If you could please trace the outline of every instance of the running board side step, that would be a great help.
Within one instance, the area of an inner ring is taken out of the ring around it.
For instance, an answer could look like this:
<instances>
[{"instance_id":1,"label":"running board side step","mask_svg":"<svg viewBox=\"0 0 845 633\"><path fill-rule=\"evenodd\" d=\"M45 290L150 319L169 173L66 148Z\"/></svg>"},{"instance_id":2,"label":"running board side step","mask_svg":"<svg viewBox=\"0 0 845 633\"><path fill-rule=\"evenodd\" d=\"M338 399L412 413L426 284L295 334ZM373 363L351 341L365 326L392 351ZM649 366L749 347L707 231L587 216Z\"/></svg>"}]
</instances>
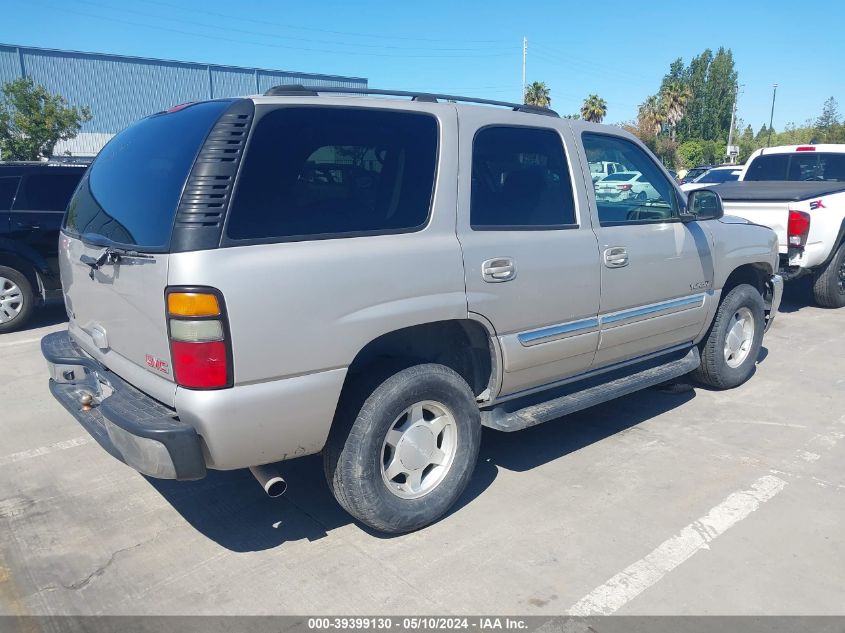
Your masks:
<instances>
[{"instance_id":1,"label":"running board side step","mask_svg":"<svg viewBox=\"0 0 845 633\"><path fill-rule=\"evenodd\" d=\"M682 358L642 369L607 382L592 385L543 402L536 403L514 410L508 410L508 405L513 403L506 403L481 413L482 425L504 432L513 432L568 415L576 412L682 376L696 369L700 363L699 347L695 346Z\"/></svg>"}]
</instances>

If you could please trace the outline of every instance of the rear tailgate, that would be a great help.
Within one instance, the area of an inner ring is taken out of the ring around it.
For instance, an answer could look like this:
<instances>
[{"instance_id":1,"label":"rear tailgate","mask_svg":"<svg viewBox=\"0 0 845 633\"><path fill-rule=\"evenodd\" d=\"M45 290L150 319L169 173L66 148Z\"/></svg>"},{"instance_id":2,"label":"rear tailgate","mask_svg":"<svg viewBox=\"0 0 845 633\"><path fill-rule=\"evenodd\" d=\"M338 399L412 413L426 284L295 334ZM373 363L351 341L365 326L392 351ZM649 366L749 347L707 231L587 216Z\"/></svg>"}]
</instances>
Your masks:
<instances>
[{"instance_id":1,"label":"rear tailgate","mask_svg":"<svg viewBox=\"0 0 845 633\"><path fill-rule=\"evenodd\" d=\"M787 227L790 210L811 211L811 201L845 191L845 183L839 182L752 181L739 181L720 184L710 189L721 195L726 215L734 215L773 229L778 236L779 252L786 255L788 251L787 236Z\"/></svg>"},{"instance_id":2,"label":"rear tailgate","mask_svg":"<svg viewBox=\"0 0 845 633\"><path fill-rule=\"evenodd\" d=\"M790 203L786 202L747 202L732 200L723 200L724 215L739 217L760 225L769 227L774 230L778 237L779 253L786 254L788 249L787 240L787 231Z\"/></svg>"},{"instance_id":3,"label":"rear tailgate","mask_svg":"<svg viewBox=\"0 0 845 633\"><path fill-rule=\"evenodd\" d=\"M85 351L126 380L161 402L172 406L175 394L175 385L170 369L170 354L164 306L164 289L167 284L168 254L156 254L153 259L134 260L122 257L120 263L105 266L95 271L85 262L94 262L105 249L87 244L63 234L60 241L60 265L66 305L70 319L69 330L71 335Z\"/></svg>"},{"instance_id":4,"label":"rear tailgate","mask_svg":"<svg viewBox=\"0 0 845 633\"><path fill-rule=\"evenodd\" d=\"M174 234L177 211L186 196L192 210L199 209L199 198L218 198L217 184L199 184L210 192L195 193L196 183L191 184L191 195L183 194L197 157L212 128L232 101L215 101L182 106L149 117L122 131L103 149L80 184L68 208L60 241L60 266L67 310L70 318L69 333L85 351L128 382L167 405L174 406L176 387L173 374L165 308L169 253L174 248L185 250ZM212 220L202 217L195 224L201 226Z\"/></svg>"}]
</instances>

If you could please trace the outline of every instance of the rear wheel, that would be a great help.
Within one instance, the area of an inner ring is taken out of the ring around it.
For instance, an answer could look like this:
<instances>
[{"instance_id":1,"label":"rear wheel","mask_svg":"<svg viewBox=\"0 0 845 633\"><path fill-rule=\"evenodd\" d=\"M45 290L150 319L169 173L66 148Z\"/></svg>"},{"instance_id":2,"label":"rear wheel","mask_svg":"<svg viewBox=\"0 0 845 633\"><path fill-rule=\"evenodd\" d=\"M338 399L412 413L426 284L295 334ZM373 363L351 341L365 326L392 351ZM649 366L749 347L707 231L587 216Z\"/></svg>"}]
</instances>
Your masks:
<instances>
[{"instance_id":1,"label":"rear wheel","mask_svg":"<svg viewBox=\"0 0 845 633\"><path fill-rule=\"evenodd\" d=\"M748 380L752 374L761 348L764 329L764 303L760 292L751 285L743 284L732 289L722 301L718 309L709 333L703 344L701 352L701 364L694 374L696 379L706 385L719 389L726 389L736 387Z\"/></svg>"},{"instance_id":2,"label":"rear wheel","mask_svg":"<svg viewBox=\"0 0 845 633\"><path fill-rule=\"evenodd\" d=\"M822 307L831 308L840 308L845 306L845 242L839 247L827 265L816 275L813 287L814 300Z\"/></svg>"},{"instance_id":3,"label":"rear wheel","mask_svg":"<svg viewBox=\"0 0 845 633\"><path fill-rule=\"evenodd\" d=\"M324 465L328 483L340 505L361 522L377 530L393 533L409 532L423 527L435 521L448 511L464 490L473 472L480 444L480 415L472 391L460 375L445 366L434 364L422 364L405 369L380 380L371 381L369 387L362 385L353 393L346 394L324 452Z\"/></svg>"},{"instance_id":4,"label":"rear wheel","mask_svg":"<svg viewBox=\"0 0 845 633\"><path fill-rule=\"evenodd\" d=\"M0 266L0 334L16 330L24 326L29 319L34 308L35 299L31 284L25 275L16 269Z\"/></svg>"}]
</instances>

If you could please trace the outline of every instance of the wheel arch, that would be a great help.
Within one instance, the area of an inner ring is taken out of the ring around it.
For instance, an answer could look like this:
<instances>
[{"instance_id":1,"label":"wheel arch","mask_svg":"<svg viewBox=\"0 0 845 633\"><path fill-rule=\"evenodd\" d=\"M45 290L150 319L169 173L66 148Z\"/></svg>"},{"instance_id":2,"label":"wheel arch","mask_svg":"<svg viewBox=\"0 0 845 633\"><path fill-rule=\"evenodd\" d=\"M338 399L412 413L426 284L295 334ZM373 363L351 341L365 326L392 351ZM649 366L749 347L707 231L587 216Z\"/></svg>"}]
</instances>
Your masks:
<instances>
[{"instance_id":1,"label":"wheel arch","mask_svg":"<svg viewBox=\"0 0 845 633\"><path fill-rule=\"evenodd\" d=\"M40 276L44 271L39 268L38 263L18 252L7 250L0 244L0 266L4 266L15 269L25 276L30 283L35 293L43 295L43 284L41 283Z\"/></svg>"},{"instance_id":2,"label":"wheel arch","mask_svg":"<svg viewBox=\"0 0 845 633\"><path fill-rule=\"evenodd\" d=\"M486 399L496 388L500 362L494 335L483 320L472 318L454 319L424 323L401 328L383 334L370 341L359 350L349 367L343 388L373 368L386 365L396 367L428 362L439 363L452 369L465 379L478 399Z\"/></svg>"},{"instance_id":3,"label":"wheel arch","mask_svg":"<svg viewBox=\"0 0 845 633\"><path fill-rule=\"evenodd\" d=\"M766 293L766 283L774 272L770 264L763 262L741 264L734 268L728 276L722 288L720 302L724 299L731 290L741 284L748 284L754 287L763 295Z\"/></svg>"}]
</instances>

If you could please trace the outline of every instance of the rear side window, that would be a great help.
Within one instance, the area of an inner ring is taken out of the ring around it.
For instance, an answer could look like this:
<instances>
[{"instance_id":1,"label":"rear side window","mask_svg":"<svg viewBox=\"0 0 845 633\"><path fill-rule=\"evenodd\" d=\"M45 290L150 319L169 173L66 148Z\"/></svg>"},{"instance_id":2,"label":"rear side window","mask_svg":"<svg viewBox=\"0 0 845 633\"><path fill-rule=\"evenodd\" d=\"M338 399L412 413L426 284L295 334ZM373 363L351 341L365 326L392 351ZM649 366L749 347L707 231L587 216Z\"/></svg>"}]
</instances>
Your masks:
<instances>
[{"instance_id":1,"label":"rear side window","mask_svg":"<svg viewBox=\"0 0 845 633\"><path fill-rule=\"evenodd\" d=\"M6 211L10 210L17 190L20 179L19 177L4 177L0 179L0 211Z\"/></svg>"},{"instance_id":2,"label":"rear side window","mask_svg":"<svg viewBox=\"0 0 845 633\"><path fill-rule=\"evenodd\" d=\"M47 173L29 174L24 176L15 200L14 207L17 210L47 211L64 212L70 200L72 195L82 176L81 172L75 173Z\"/></svg>"},{"instance_id":3,"label":"rear side window","mask_svg":"<svg viewBox=\"0 0 845 633\"><path fill-rule=\"evenodd\" d=\"M124 245L160 249L168 245L180 196L195 158L212 126L231 102L227 101L214 101L195 104L150 116L133 125L117 135L105 146L89 169L86 177L70 204L65 221L65 229L74 235L93 234Z\"/></svg>"},{"instance_id":4,"label":"rear side window","mask_svg":"<svg viewBox=\"0 0 845 633\"><path fill-rule=\"evenodd\" d=\"M547 129L497 126L482 129L476 134L473 147L471 203L471 227L477 230L505 229L558 228L569 227L576 224L574 201L570 176L561 139L557 132Z\"/></svg>"},{"instance_id":5,"label":"rear side window","mask_svg":"<svg viewBox=\"0 0 845 633\"><path fill-rule=\"evenodd\" d=\"M749 181L767 181L782 180L793 181L845 181L845 153L798 152L790 154L784 154L762 155L753 160L747 170L744 180Z\"/></svg>"},{"instance_id":6,"label":"rear side window","mask_svg":"<svg viewBox=\"0 0 845 633\"><path fill-rule=\"evenodd\" d=\"M226 229L229 239L269 241L315 239L337 236L403 232L421 229L426 223L430 212L437 157L437 122L431 115L381 110L315 107L292 107L273 110L262 117L254 129L241 172Z\"/></svg>"}]
</instances>

